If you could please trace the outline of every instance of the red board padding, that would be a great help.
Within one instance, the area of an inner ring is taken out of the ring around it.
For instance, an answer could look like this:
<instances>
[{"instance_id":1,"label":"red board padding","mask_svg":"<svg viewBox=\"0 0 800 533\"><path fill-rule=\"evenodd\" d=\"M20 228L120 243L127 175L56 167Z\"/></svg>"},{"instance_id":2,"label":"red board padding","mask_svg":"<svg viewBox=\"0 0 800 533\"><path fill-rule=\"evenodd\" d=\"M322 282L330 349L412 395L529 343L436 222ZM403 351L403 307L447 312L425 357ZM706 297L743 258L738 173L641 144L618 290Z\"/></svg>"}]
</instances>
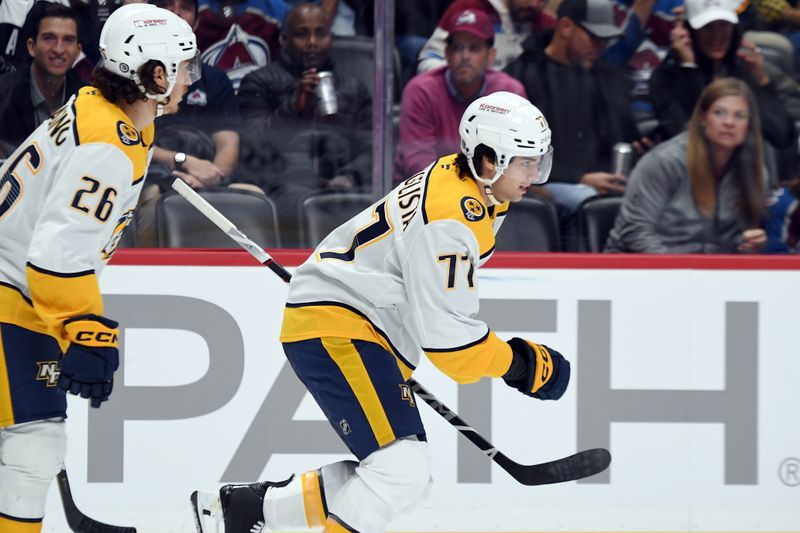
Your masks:
<instances>
[{"instance_id":1,"label":"red board padding","mask_svg":"<svg viewBox=\"0 0 800 533\"><path fill-rule=\"evenodd\" d=\"M496 252L486 266L497 268L582 269L692 269L715 270L800 270L800 256L700 255L599 254L539 253ZM117 265L187 266L251 266L258 265L257 261L244 250L232 249L120 249L114 255L110 264ZM287 267L299 266L312 252L308 249L269 250L276 261Z\"/></svg>"}]
</instances>

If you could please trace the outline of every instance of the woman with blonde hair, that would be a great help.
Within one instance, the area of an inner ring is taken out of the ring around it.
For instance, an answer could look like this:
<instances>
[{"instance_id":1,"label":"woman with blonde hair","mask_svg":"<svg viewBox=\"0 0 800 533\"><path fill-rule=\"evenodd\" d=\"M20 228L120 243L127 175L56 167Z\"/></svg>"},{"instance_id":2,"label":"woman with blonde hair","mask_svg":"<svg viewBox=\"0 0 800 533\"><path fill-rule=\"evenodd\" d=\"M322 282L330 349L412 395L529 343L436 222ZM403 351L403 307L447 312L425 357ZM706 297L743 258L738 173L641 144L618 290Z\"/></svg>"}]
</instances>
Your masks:
<instances>
[{"instance_id":1,"label":"woman with blonde hair","mask_svg":"<svg viewBox=\"0 0 800 533\"><path fill-rule=\"evenodd\" d=\"M766 243L766 235L761 226L765 210L765 175L760 121L754 96L745 82L732 78L722 78L707 86L696 104L686 131L659 145L643 157L632 172L620 212L606 244L606 252L679 253L725 253L758 252Z\"/></svg>"}]
</instances>

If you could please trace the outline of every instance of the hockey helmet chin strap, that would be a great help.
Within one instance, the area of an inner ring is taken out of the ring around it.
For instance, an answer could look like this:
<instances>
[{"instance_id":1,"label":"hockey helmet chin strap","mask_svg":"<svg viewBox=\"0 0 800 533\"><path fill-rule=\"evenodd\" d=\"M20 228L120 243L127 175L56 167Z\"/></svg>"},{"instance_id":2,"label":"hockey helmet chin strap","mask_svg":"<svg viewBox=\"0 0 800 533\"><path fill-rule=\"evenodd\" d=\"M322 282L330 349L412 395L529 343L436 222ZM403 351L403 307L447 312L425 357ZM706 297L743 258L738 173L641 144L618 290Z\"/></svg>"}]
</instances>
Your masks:
<instances>
[{"instance_id":1,"label":"hockey helmet chin strap","mask_svg":"<svg viewBox=\"0 0 800 533\"><path fill-rule=\"evenodd\" d=\"M471 157L467 157L467 162L475 180L482 185L488 200L489 206L499 205L502 202L498 202L493 193L492 186L503 174L506 169L506 167L495 164L495 175L490 179L482 178L476 170L473 161Z\"/></svg>"}]
</instances>

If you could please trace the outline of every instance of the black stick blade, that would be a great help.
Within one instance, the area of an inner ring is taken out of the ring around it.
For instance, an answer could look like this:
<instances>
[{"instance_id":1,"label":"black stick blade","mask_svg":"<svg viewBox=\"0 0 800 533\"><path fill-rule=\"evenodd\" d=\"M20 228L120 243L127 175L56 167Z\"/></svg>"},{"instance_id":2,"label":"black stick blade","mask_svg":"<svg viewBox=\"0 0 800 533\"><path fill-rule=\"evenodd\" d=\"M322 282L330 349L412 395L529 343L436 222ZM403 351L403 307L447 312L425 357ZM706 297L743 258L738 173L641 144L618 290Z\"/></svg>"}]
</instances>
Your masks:
<instances>
[{"instance_id":1,"label":"black stick blade","mask_svg":"<svg viewBox=\"0 0 800 533\"><path fill-rule=\"evenodd\" d=\"M118 526L106 524L95 520L82 513L75 503L72 495L67 475L66 470L62 469L57 475L57 481L67 522L71 530L76 533L136 533L136 529L133 527Z\"/></svg>"},{"instance_id":2,"label":"black stick blade","mask_svg":"<svg viewBox=\"0 0 800 533\"><path fill-rule=\"evenodd\" d=\"M530 486L558 483L582 479L604 471L611 463L611 453L605 448L596 448L583 451L567 457L544 463L529 465L522 465L511 460L499 452L494 458L495 462L522 484Z\"/></svg>"}]
</instances>

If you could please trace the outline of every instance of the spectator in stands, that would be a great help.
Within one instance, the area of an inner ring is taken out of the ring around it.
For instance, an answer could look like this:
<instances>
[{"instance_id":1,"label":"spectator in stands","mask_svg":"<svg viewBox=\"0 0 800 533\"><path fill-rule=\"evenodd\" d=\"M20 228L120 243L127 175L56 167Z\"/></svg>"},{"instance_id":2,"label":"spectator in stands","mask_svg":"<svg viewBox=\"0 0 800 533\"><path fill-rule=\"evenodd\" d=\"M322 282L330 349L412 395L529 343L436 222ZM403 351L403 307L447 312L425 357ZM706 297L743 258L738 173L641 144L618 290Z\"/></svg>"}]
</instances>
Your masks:
<instances>
[{"instance_id":1,"label":"spectator in stands","mask_svg":"<svg viewBox=\"0 0 800 533\"><path fill-rule=\"evenodd\" d=\"M753 44L742 40L735 7L726 0L686 0L685 6L688 25L679 17L671 34L672 50L652 75L650 82L650 95L659 124L659 130L664 138L672 137L683 130L704 87L720 77L733 77L741 79L749 85L757 101L764 138L777 148L787 147L793 143L795 138L794 126L778 91L776 83L764 68L764 58Z\"/></svg>"},{"instance_id":2,"label":"spectator in stands","mask_svg":"<svg viewBox=\"0 0 800 533\"><path fill-rule=\"evenodd\" d=\"M337 36L352 36L356 34L355 27L355 13L353 9L346 0L317 0L313 2L320 4L324 11L326 17L331 21L331 32ZM299 4L310 0L284 0L288 9L292 8Z\"/></svg>"},{"instance_id":3,"label":"spectator in stands","mask_svg":"<svg viewBox=\"0 0 800 533\"><path fill-rule=\"evenodd\" d=\"M309 194L323 190L354 190L369 183L371 172L371 135L372 103L368 88L360 81L339 76L330 56L332 40L329 21L320 5L307 3L296 6L287 15L281 38L283 49L280 59L247 75L242 82L238 96L240 108L244 121L242 163L249 175L247 181L260 185L276 202L281 225L282 240L291 247L298 244L299 207L301 200ZM323 115L316 89L319 83L319 72L332 71L338 110L335 114Z\"/></svg>"},{"instance_id":4,"label":"spectator in stands","mask_svg":"<svg viewBox=\"0 0 800 533\"><path fill-rule=\"evenodd\" d=\"M280 53L279 33L288 8L283 0L200 0L200 7L196 32L198 47L202 53L203 61L226 72L237 92L241 81L246 74L276 60Z\"/></svg>"},{"instance_id":5,"label":"spectator in stands","mask_svg":"<svg viewBox=\"0 0 800 533\"><path fill-rule=\"evenodd\" d=\"M236 98L231 81L221 69L202 63L201 79L189 87L177 113L156 118L156 138L147 184L141 193L137 214L140 247L157 246L155 223L155 204L162 193L170 189L174 177L180 177L193 188L211 187L229 184L234 179L234 173L238 163L240 118ZM197 25L198 5L197 0L156 0L155 4L178 15L194 29Z\"/></svg>"},{"instance_id":6,"label":"spectator in stands","mask_svg":"<svg viewBox=\"0 0 800 533\"><path fill-rule=\"evenodd\" d=\"M57 3L49 3L45 8L37 11L38 19L32 22L36 30L26 42L28 54L32 60L31 64L0 76L0 138L14 145L20 144L33 130L66 102L84 84L71 68L81 50L78 38L78 28L77 15L73 9Z\"/></svg>"},{"instance_id":7,"label":"spectator in stands","mask_svg":"<svg viewBox=\"0 0 800 533\"><path fill-rule=\"evenodd\" d=\"M492 64L496 52L494 48L494 34L490 20L482 10L466 9L452 19L453 24L448 28L447 45L445 51L447 65L419 75L412 79L404 89L401 107L398 149L395 168L395 180L401 180L421 170L438 157L460 151L460 138L458 128L461 118L467 107L476 98L500 91L507 91L526 97L521 83L508 75L488 68Z\"/></svg>"},{"instance_id":8,"label":"spectator in stands","mask_svg":"<svg viewBox=\"0 0 800 533\"><path fill-rule=\"evenodd\" d=\"M620 212L606 244L606 252L681 253L751 253L760 251L767 241L766 232L760 227L765 213L765 183L761 128L758 109L753 93L745 82L735 78L722 78L710 84L702 93L694 109L687 131L661 144L645 155L633 170Z\"/></svg>"},{"instance_id":9,"label":"spectator in stands","mask_svg":"<svg viewBox=\"0 0 800 533\"><path fill-rule=\"evenodd\" d=\"M623 192L626 176L610 172L612 146L618 142L635 143L641 152L651 144L647 138L641 140L631 111L630 84L626 72L620 67L599 60L609 40L619 35L621 30L614 24L612 6L609 0L563 0L558 9L558 17L555 30L526 39L524 53L507 67L506 72L522 82L529 98L547 116L553 130L554 166L549 182L542 187L557 205L566 251L575 249L575 213L579 204L593 195Z\"/></svg>"},{"instance_id":10,"label":"spectator in stands","mask_svg":"<svg viewBox=\"0 0 800 533\"><path fill-rule=\"evenodd\" d=\"M448 32L446 28L450 27L453 23L452 19L466 9L472 9L482 11L488 15L495 28L495 41L496 53L493 68L501 70L522 52L522 43L529 35L553 28L555 20L551 14L545 11L546 0L455 0L443 14L436 28L419 54L418 74L445 65L446 61L444 54Z\"/></svg>"}]
</instances>

